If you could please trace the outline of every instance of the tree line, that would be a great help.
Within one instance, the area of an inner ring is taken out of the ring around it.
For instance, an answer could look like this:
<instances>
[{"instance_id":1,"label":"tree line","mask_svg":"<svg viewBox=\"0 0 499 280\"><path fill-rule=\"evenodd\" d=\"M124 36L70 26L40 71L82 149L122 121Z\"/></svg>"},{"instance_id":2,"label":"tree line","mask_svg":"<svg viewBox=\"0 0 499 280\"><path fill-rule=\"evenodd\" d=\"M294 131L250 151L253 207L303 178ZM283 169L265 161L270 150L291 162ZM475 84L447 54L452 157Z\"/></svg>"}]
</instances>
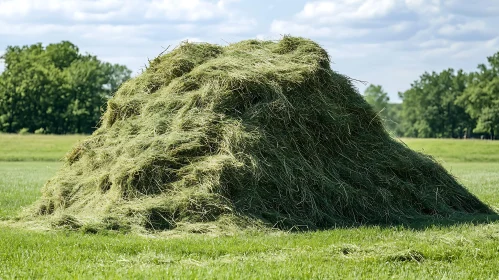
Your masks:
<instances>
[{"instance_id":1,"label":"tree line","mask_svg":"<svg viewBox=\"0 0 499 280\"><path fill-rule=\"evenodd\" d=\"M28 132L61 134L76 133L91 133L98 124L106 102L123 82L130 78L131 72L126 66L100 61L96 56L81 53L76 45L67 41L45 46L40 43L27 46L9 46L1 57L4 64L4 70L0 75L0 131L9 133ZM403 103L399 104L390 103L388 95L380 85L371 85L364 91L364 96L383 120L387 129L398 136L432 138L458 138L483 136L494 139L499 130L499 52L487 58L488 64L480 64L474 72L467 73L462 70L447 69L440 72L423 73L411 86L407 91L398 93Z\"/></svg>"},{"instance_id":2,"label":"tree line","mask_svg":"<svg viewBox=\"0 0 499 280\"><path fill-rule=\"evenodd\" d=\"M123 82L130 78L131 72L126 66L100 61L96 56L81 53L76 45L67 41L44 46L40 43L27 46L9 46L1 57L4 64L4 70L0 75L0 132L30 132L59 134L76 133L91 133L95 128L100 118L103 106L106 102Z\"/></svg>"},{"instance_id":3,"label":"tree line","mask_svg":"<svg viewBox=\"0 0 499 280\"><path fill-rule=\"evenodd\" d=\"M460 138L483 137L490 139L495 139L499 130L499 52L487 58L487 64L480 64L474 72L467 73L462 70L447 69L440 72L424 73L417 80L412 83L410 88L404 92L400 92L399 96L402 100L402 104L393 104L389 102L388 96L381 86L370 85L364 93L366 99L381 116L387 129L398 136L429 138Z\"/></svg>"}]
</instances>

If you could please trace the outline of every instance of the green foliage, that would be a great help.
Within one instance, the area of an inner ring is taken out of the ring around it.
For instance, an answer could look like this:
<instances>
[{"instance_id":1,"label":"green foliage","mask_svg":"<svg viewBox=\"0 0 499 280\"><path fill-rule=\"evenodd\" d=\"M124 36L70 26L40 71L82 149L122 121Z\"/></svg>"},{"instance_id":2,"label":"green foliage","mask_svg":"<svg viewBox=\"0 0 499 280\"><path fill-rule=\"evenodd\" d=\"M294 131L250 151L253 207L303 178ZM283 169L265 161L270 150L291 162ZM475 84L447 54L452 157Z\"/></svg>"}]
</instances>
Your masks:
<instances>
[{"instance_id":1,"label":"green foliage","mask_svg":"<svg viewBox=\"0 0 499 280\"><path fill-rule=\"evenodd\" d=\"M371 85L364 91L364 97L367 102L373 107L373 109L383 121L385 128L396 135L400 135L398 122L400 118L399 116L401 105L397 104L389 103L389 98L387 93L383 90L382 86L378 85Z\"/></svg>"},{"instance_id":2,"label":"green foliage","mask_svg":"<svg viewBox=\"0 0 499 280\"><path fill-rule=\"evenodd\" d=\"M372 84L365 90L364 95L364 97L369 104L373 107L374 111L378 112L379 115L384 116L386 116L384 112L387 108L389 100L388 94L384 91L381 85L372 85Z\"/></svg>"},{"instance_id":3,"label":"green foliage","mask_svg":"<svg viewBox=\"0 0 499 280\"><path fill-rule=\"evenodd\" d=\"M424 73L420 78L412 84L410 89L399 95L404 100L400 116L401 123L400 130L404 136L413 137L451 137L455 138L479 136L484 134L494 140L496 133L499 129L499 52L488 58L489 66L479 64L478 71L467 74L460 70L456 72L452 69L445 70L439 73Z\"/></svg>"},{"instance_id":4,"label":"green foliage","mask_svg":"<svg viewBox=\"0 0 499 280\"><path fill-rule=\"evenodd\" d=\"M63 169L44 186L42 199L31 210L29 218L44 221L72 216L81 221L78 225L95 224L111 218L137 230L157 230L208 231L212 229L243 228L258 226L311 229L370 223L399 223L430 215L448 216L458 213L487 213L491 210L471 194L430 157L412 151L389 136L384 130L379 116L354 88L350 79L331 70L327 52L314 42L301 38L285 37L279 42L249 40L223 47L207 44L183 44L171 52L155 59L143 74L125 83L108 103L100 128L68 153Z\"/></svg>"},{"instance_id":5,"label":"green foliage","mask_svg":"<svg viewBox=\"0 0 499 280\"><path fill-rule=\"evenodd\" d=\"M478 70L480 71L470 74L468 85L463 95L458 98L457 103L460 104L466 108L466 112L477 121L476 132L488 132L493 140L496 136L496 132L499 131L499 52L489 58L488 56L489 68L485 65L479 65Z\"/></svg>"},{"instance_id":6,"label":"green foliage","mask_svg":"<svg viewBox=\"0 0 499 280\"><path fill-rule=\"evenodd\" d=\"M18 132L20 135L24 135L29 134L29 129L27 128L23 128L18 131Z\"/></svg>"},{"instance_id":7,"label":"green foliage","mask_svg":"<svg viewBox=\"0 0 499 280\"><path fill-rule=\"evenodd\" d=\"M16 132L24 128L31 132L41 129L46 133L64 134L69 133L89 133L93 131L100 118L101 108L122 82L128 79L131 73L125 66L100 62L95 56L80 54L78 48L70 42L64 41L57 44L51 44L44 48L41 44L20 47L16 46L8 46L2 58L5 64L5 70L0 75L0 131L7 132Z\"/></svg>"},{"instance_id":8,"label":"green foliage","mask_svg":"<svg viewBox=\"0 0 499 280\"><path fill-rule=\"evenodd\" d=\"M441 72L424 73L420 78L411 85L412 88L400 95L403 100L401 115L402 122L401 128L405 136L409 137L454 138L459 138L464 136L467 131L469 133L474 124L473 120L465 111L463 107L455 104L455 100L462 96L466 86L467 75L461 70L455 72L452 68Z\"/></svg>"},{"instance_id":9,"label":"green foliage","mask_svg":"<svg viewBox=\"0 0 499 280\"><path fill-rule=\"evenodd\" d=\"M34 134L45 134L45 129L44 128L40 128L36 130L35 129Z\"/></svg>"},{"instance_id":10,"label":"green foliage","mask_svg":"<svg viewBox=\"0 0 499 280\"><path fill-rule=\"evenodd\" d=\"M400 103L388 103L385 115L386 114L384 121L385 128L390 132L396 136L402 136L403 134L400 127L402 104Z\"/></svg>"}]
</instances>

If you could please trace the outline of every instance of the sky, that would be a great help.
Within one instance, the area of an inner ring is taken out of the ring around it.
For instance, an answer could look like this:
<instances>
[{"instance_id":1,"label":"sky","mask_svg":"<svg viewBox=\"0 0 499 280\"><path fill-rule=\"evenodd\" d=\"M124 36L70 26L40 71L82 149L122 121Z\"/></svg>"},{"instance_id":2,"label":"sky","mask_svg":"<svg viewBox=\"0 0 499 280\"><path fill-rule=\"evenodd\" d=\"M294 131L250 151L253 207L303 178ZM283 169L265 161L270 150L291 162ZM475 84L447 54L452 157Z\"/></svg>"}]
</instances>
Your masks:
<instances>
[{"instance_id":1,"label":"sky","mask_svg":"<svg viewBox=\"0 0 499 280\"><path fill-rule=\"evenodd\" d=\"M224 45L246 39L279 40L283 35L302 36L316 41L330 53L333 70L358 80L381 85L387 91L392 102L399 102L398 93L404 91L426 71L439 71L450 68L472 71L489 56L499 51L499 0L333 0L327 1L257 0L24 0L0 0L0 56L7 46L41 43L46 44L68 40L77 45L81 52L96 55L102 60L127 65L135 75L140 73L149 60L155 57L169 47L173 48L183 41L198 41ZM357 82L358 90L362 92L366 86Z\"/></svg>"}]
</instances>

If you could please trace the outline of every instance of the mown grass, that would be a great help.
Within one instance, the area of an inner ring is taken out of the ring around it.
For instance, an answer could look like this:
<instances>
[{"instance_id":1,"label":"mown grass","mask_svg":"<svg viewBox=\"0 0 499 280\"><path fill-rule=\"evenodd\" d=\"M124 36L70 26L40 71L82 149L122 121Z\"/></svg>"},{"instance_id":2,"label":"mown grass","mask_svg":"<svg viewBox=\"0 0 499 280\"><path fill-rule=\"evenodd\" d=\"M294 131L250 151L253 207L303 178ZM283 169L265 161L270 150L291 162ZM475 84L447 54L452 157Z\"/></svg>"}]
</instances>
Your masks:
<instances>
[{"instance_id":1,"label":"mown grass","mask_svg":"<svg viewBox=\"0 0 499 280\"><path fill-rule=\"evenodd\" d=\"M36 232L10 228L2 228L0 235L0 275L5 278L55 278L112 279L116 278L139 279L237 279L241 278L264 279L357 279L361 278L370 279L497 279L499 272L497 265L499 245L499 226L495 224L474 225L464 224L448 227L436 227L420 230L401 228L366 227L294 234L286 233L265 234L261 233L219 237L196 235L186 235L174 238L158 238L113 234L88 235L66 232Z\"/></svg>"},{"instance_id":2,"label":"mown grass","mask_svg":"<svg viewBox=\"0 0 499 280\"><path fill-rule=\"evenodd\" d=\"M0 134L0 161L60 161L73 145L79 141L89 136L83 135L37 135L29 134L25 135L15 134Z\"/></svg>"},{"instance_id":3,"label":"mown grass","mask_svg":"<svg viewBox=\"0 0 499 280\"><path fill-rule=\"evenodd\" d=\"M440 160L447 162L499 162L499 141L481 140L440 139L425 139L403 138L400 140L408 145L411 149L431 155Z\"/></svg>"},{"instance_id":4,"label":"mown grass","mask_svg":"<svg viewBox=\"0 0 499 280\"><path fill-rule=\"evenodd\" d=\"M499 162L479 163L450 162L443 164L452 174L458 178L458 180L475 194L484 202L495 207L499 210Z\"/></svg>"},{"instance_id":5,"label":"mown grass","mask_svg":"<svg viewBox=\"0 0 499 280\"><path fill-rule=\"evenodd\" d=\"M86 135L38 135L0 134L0 161L60 161L73 145L89 136ZM401 138L400 140L406 144L411 148L417 151L429 154L442 161L449 162L499 162L499 141L477 140L439 139L427 139Z\"/></svg>"},{"instance_id":6,"label":"mown grass","mask_svg":"<svg viewBox=\"0 0 499 280\"><path fill-rule=\"evenodd\" d=\"M52 177L61 164L56 162L0 162L0 220L13 216L21 207L26 206L32 203L42 195L40 190L44 183L51 177Z\"/></svg>"},{"instance_id":7,"label":"mown grass","mask_svg":"<svg viewBox=\"0 0 499 280\"><path fill-rule=\"evenodd\" d=\"M301 233L249 233L230 236L213 236L190 234L166 238L159 236L144 236L106 232L95 234L84 234L80 232L58 231L45 232L0 225L0 279L25 278L39 278L56 279L67 278L100 279L127 278L139 279L172 278L223 279L243 278L262 279L312 278L325 279L393 278L400 279L499 279L499 222L475 223L469 221L463 223L455 222L448 225L433 225L430 221L426 225L383 227L374 226ZM482 200L495 207L499 207L499 161L492 160L499 152L495 150L495 143L489 144L458 140L451 144L455 150L438 149L444 140L421 140L403 139L409 146L418 149L438 151L434 155L467 187ZM61 163L53 162L5 162L0 162L0 219L14 216L22 207L30 204L38 197L40 186L53 175ZM460 154L467 149L475 151L480 162L467 162ZM36 136L23 136L22 141ZM471 142L474 147L464 147ZM64 142L63 137L54 140Z\"/></svg>"}]
</instances>

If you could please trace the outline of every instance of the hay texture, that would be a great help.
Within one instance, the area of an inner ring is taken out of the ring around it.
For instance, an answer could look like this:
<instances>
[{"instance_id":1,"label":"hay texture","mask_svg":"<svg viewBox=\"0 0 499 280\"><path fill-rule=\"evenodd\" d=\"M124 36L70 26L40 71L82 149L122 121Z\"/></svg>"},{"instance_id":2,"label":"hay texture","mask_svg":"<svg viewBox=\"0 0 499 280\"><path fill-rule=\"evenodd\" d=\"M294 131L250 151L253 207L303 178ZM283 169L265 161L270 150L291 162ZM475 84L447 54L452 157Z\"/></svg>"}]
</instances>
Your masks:
<instances>
[{"instance_id":1,"label":"hay texture","mask_svg":"<svg viewBox=\"0 0 499 280\"><path fill-rule=\"evenodd\" d=\"M302 226L311 229L370 223L397 223L429 215L447 216L458 213L490 212L489 208L471 194L430 157L413 151L388 135L379 118L354 87L350 79L331 70L328 54L317 43L301 38L285 37L279 42L248 40L223 47L204 43L183 43L172 51L153 60L142 74L124 84L109 102L100 126L87 140L80 143L67 155L64 168L43 187L43 197L32 210L34 217L65 217L54 224L68 223L80 226L86 223L102 223L111 227L128 226L152 230L164 230L199 225L244 227L256 225L284 228Z\"/></svg>"}]
</instances>

